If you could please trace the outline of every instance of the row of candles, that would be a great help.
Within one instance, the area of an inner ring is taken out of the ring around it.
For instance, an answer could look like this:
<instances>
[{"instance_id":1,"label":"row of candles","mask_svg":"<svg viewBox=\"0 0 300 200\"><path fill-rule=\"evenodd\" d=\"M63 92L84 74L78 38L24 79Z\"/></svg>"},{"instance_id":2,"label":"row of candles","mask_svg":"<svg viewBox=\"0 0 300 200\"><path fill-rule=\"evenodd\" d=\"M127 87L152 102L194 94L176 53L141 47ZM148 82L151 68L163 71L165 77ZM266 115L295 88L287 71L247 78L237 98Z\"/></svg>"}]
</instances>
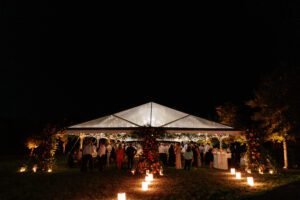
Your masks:
<instances>
[{"instance_id":1,"label":"row of candles","mask_svg":"<svg viewBox=\"0 0 300 200\"><path fill-rule=\"evenodd\" d=\"M241 172L236 172L235 168L231 168L230 172L231 174L236 176L236 179L239 179L240 181L241 177ZM254 181L253 177L247 177L247 181L248 185L253 186L254 186Z\"/></svg>"},{"instance_id":2,"label":"row of candles","mask_svg":"<svg viewBox=\"0 0 300 200\"><path fill-rule=\"evenodd\" d=\"M24 173L22 172L26 172L27 168L25 167L21 167L19 170L19 172ZM35 164L32 169L32 170L35 174L37 171L37 167ZM49 173L53 172L52 171L52 169L50 168L46 171Z\"/></svg>"},{"instance_id":3,"label":"row of candles","mask_svg":"<svg viewBox=\"0 0 300 200\"><path fill-rule=\"evenodd\" d=\"M141 190L143 191L147 191L149 190L149 186L154 179L153 176L153 174L149 173L149 170L146 170L146 172L145 181L142 181L142 185ZM126 193L118 193L118 200L126 200ZM162 176L163 176L163 173L161 169L159 175ZM130 172L133 174L133 176L135 172L134 170Z\"/></svg>"},{"instance_id":4,"label":"row of candles","mask_svg":"<svg viewBox=\"0 0 300 200\"><path fill-rule=\"evenodd\" d=\"M242 179L241 174L241 172L236 172L235 168L231 168L230 171L231 174L236 176L236 179L240 179L238 180ZM251 186L254 186L254 181L253 177L249 176L247 178L247 184ZM249 169L247 169L246 172L250 174L251 174L251 170ZM270 174L273 174L274 172L271 168L269 171ZM263 174L263 172L260 168L258 173Z\"/></svg>"}]
</instances>

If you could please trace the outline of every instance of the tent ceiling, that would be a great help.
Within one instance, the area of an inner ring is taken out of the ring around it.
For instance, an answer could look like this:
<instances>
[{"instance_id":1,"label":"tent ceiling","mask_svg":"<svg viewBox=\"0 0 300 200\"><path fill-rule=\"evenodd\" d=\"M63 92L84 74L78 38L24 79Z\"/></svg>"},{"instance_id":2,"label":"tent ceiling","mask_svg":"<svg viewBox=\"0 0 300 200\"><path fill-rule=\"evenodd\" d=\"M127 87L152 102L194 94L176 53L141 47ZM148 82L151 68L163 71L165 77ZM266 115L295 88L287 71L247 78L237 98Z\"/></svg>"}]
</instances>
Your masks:
<instances>
[{"instance_id":1,"label":"tent ceiling","mask_svg":"<svg viewBox=\"0 0 300 200\"><path fill-rule=\"evenodd\" d=\"M86 122L75 125L68 128L68 133L72 133L89 130L89 132L95 132L99 131L108 132L118 132L122 131L127 132L143 126L158 127L166 129L167 131L180 132L196 132L205 131L209 132L213 131L226 132L236 132L233 128L222 124L211 121L182 112L176 110L153 102L151 102L107 116Z\"/></svg>"}]
</instances>

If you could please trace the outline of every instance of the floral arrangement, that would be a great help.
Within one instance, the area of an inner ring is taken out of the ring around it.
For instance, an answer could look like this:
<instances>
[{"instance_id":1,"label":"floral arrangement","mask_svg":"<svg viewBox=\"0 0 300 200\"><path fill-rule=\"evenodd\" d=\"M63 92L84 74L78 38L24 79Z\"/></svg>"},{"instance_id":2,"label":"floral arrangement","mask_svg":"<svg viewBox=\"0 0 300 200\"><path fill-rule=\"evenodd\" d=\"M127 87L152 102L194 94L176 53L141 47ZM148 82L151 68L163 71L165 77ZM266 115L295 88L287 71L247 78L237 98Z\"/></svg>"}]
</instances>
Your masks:
<instances>
[{"instance_id":1,"label":"floral arrangement","mask_svg":"<svg viewBox=\"0 0 300 200\"><path fill-rule=\"evenodd\" d=\"M252 132L251 132L246 135L246 136L248 140L248 148L247 157L249 162L248 163L248 168L252 169L253 170L258 171L260 167L261 168L263 167L260 161L260 151L259 153L260 142L259 138L256 133Z\"/></svg>"},{"instance_id":2,"label":"floral arrangement","mask_svg":"<svg viewBox=\"0 0 300 200\"><path fill-rule=\"evenodd\" d=\"M271 163L271 158L263 148L262 143L262 141L257 133L253 131L251 131L246 134L247 142L247 147L248 145L247 152L247 158L248 164L247 168L252 170L253 171L257 171L261 173L263 173L267 168L272 170L277 171L274 166L275 165Z\"/></svg>"},{"instance_id":3,"label":"floral arrangement","mask_svg":"<svg viewBox=\"0 0 300 200\"><path fill-rule=\"evenodd\" d=\"M53 126L48 125L42 132L41 134L32 136L26 140L26 146L30 149L31 149L30 155L28 160L26 163L22 164L22 167L29 168L35 168L34 173L36 170L49 171L47 170L52 170L55 160L55 153L57 149L58 143L58 139L56 135L57 131L57 128Z\"/></svg>"},{"instance_id":4,"label":"floral arrangement","mask_svg":"<svg viewBox=\"0 0 300 200\"><path fill-rule=\"evenodd\" d=\"M151 172L149 173L158 174L160 171L162 166L160 162L159 161L159 155L158 148L159 144L157 140L157 138L163 137L164 133L165 132L161 129L154 128L150 127L141 127L141 129L133 133L133 134L142 139L143 152L139 159L139 160L136 171L137 173L144 174L145 174L147 169Z\"/></svg>"}]
</instances>

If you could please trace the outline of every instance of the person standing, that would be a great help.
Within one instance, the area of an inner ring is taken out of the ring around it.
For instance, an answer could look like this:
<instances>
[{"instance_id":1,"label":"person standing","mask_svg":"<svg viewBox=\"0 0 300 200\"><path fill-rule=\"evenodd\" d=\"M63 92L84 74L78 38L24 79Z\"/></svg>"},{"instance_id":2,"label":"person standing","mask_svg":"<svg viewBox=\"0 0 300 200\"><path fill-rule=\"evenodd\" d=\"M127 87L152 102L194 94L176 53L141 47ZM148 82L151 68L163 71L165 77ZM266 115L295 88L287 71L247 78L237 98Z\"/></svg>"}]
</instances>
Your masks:
<instances>
[{"instance_id":1,"label":"person standing","mask_svg":"<svg viewBox=\"0 0 300 200\"><path fill-rule=\"evenodd\" d=\"M212 149L209 149L208 153L206 154L208 162L210 168L212 169L213 167L214 155L213 157Z\"/></svg>"},{"instance_id":2,"label":"person standing","mask_svg":"<svg viewBox=\"0 0 300 200\"><path fill-rule=\"evenodd\" d=\"M169 150L168 149L169 157L169 163L168 161L169 165L170 166L174 166L175 164L175 153L174 146L175 145L171 144Z\"/></svg>"},{"instance_id":3,"label":"person standing","mask_svg":"<svg viewBox=\"0 0 300 200\"><path fill-rule=\"evenodd\" d=\"M200 152L200 165L198 166L204 166L204 149L205 149L203 144L201 144L199 148Z\"/></svg>"},{"instance_id":4,"label":"person standing","mask_svg":"<svg viewBox=\"0 0 300 200\"><path fill-rule=\"evenodd\" d=\"M90 170L93 170L93 163L92 154L93 150L92 141L89 141L84 147L83 149L82 158L81 171L83 172L87 171L87 165L89 165Z\"/></svg>"},{"instance_id":5,"label":"person standing","mask_svg":"<svg viewBox=\"0 0 300 200\"><path fill-rule=\"evenodd\" d=\"M181 147L180 143L177 143L176 146L175 150L176 158L176 163L175 161L176 165L176 169L181 169L182 168L181 161Z\"/></svg>"},{"instance_id":6,"label":"person standing","mask_svg":"<svg viewBox=\"0 0 300 200\"><path fill-rule=\"evenodd\" d=\"M209 165L209 158L207 157L208 155L208 153L211 148L212 147L208 144L210 143L206 143L205 147L204 148L204 156L205 164L208 165Z\"/></svg>"},{"instance_id":7,"label":"person standing","mask_svg":"<svg viewBox=\"0 0 300 200\"><path fill-rule=\"evenodd\" d=\"M193 152L190 147L189 145L186 150L186 152L185 150L183 157L184 155L185 163L184 170L186 170L190 171L191 164L193 159Z\"/></svg>"},{"instance_id":8,"label":"person standing","mask_svg":"<svg viewBox=\"0 0 300 200\"><path fill-rule=\"evenodd\" d=\"M198 161L194 161L198 164L196 165L198 168L201 167L201 159L200 150L197 144L195 147L196 148L197 160Z\"/></svg>"},{"instance_id":9,"label":"person standing","mask_svg":"<svg viewBox=\"0 0 300 200\"><path fill-rule=\"evenodd\" d=\"M117 166L120 171L122 167L122 164L124 156L124 150L121 144L118 146L118 150L117 148L116 152Z\"/></svg>"},{"instance_id":10,"label":"person standing","mask_svg":"<svg viewBox=\"0 0 300 200\"><path fill-rule=\"evenodd\" d=\"M134 160L134 156L136 155L137 151L132 145L132 143L130 143L128 147L126 148L126 152L125 150L128 160L128 169L132 170L131 169L133 168Z\"/></svg>"},{"instance_id":11,"label":"person standing","mask_svg":"<svg viewBox=\"0 0 300 200\"><path fill-rule=\"evenodd\" d=\"M112 145L111 147L110 141L106 147L106 151L107 155L106 153L107 157L107 166L108 168L110 164L110 160L112 149Z\"/></svg>"},{"instance_id":12,"label":"person standing","mask_svg":"<svg viewBox=\"0 0 300 200\"><path fill-rule=\"evenodd\" d=\"M110 156L110 163L112 164L116 162L116 153L117 145L116 144L112 144L112 150Z\"/></svg>"},{"instance_id":13,"label":"person standing","mask_svg":"<svg viewBox=\"0 0 300 200\"><path fill-rule=\"evenodd\" d=\"M159 157L160 163L161 161L164 165L164 148L163 144L160 144L158 149L159 153Z\"/></svg>"},{"instance_id":14,"label":"person standing","mask_svg":"<svg viewBox=\"0 0 300 200\"><path fill-rule=\"evenodd\" d=\"M105 157L106 159L106 148L104 144L102 143L101 142L98 150L98 154L97 152L98 156L99 166L99 170L102 171L104 166L106 162Z\"/></svg>"},{"instance_id":15,"label":"person standing","mask_svg":"<svg viewBox=\"0 0 300 200\"><path fill-rule=\"evenodd\" d=\"M194 144L193 143L191 149L193 153L193 161L192 166L196 168L198 167L198 161L197 146Z\"/></svg>"},{"instance_id":16,"label":"person standing","mask_svg":"<svg viewBox=\"0 0 300 200\"><path fill-rule=\"evenodd\" d=\"M68 156L68 165L70 168L74 168L76 157L76 151L71 151Z\"/></svg>"}]
</instances>

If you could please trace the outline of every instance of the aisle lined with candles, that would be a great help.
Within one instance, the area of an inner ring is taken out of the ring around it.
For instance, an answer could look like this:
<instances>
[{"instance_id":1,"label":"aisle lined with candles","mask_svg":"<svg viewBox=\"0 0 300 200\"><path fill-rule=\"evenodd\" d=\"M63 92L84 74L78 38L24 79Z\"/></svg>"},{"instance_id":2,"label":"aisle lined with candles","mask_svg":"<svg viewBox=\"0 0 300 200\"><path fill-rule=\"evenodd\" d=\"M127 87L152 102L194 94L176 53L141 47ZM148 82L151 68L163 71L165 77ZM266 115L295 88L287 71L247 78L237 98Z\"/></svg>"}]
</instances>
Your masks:
<instances>
[{"instance_id":1,"label":"aisle lined with candles","mask_svg":"<svg viewBox=\"0 0 300 200\"><path fill-rule=\"evenodd\" d=\"M193 197L190 194L194 193L197 197L201 198L207 195L209 196L219 196L226 199L227 191L236 191L231 194L229 199L239 199L234 196L239 197L238 193L241 192L245 193L249 195L252 192L258 192L263 190L269 183L264 183L263 179L267 177L259 173L251 173L251 170L244 170L244 172L238 170L232 167L228 172L221 170L208 169L204 168L205 169L195 169L191 172L187 172L180 170L172 171L170 175L175 176L175 182L173 177L172 177L167 174L164 180L162 172L154 178L153 174L148 171L144 177L138 179L137 182L141 182L140 187L138 190L143 192L143 196L140 196L140 193L135 190L136 193L128 195L127 194L128 198L135 197L134 199L151 199L154 197L161 199L188 199ZM216 184L217 185L223 188L221 189L202 191L201 193L206 195L196 195L203 187L206 182L204 178L210 179L217 179ZM170 194L174 194L173 196L167 197L164 192L164 191ZM268 175L267 173L268 178L274 174L270 171ZM181 193L181 192L185 186L187 191ZM178 180L179 176L182 178L182 182ZM256 180L262 180L260 181L254 181L254 176L256 176ZM178 183L186 182L186 185L179 184ZM229 187L224 191L224 185ZM192 188L193 192L188 190L188 189ZM135 175L135 172L131 172L132 175ZM209 176L203 177L204 174ZM173 173L179 173L177 175ZM174 190L170 190L171 187ZM179 192L176 194L177 190ZM172 181L167 180L171 179Z\"/></svg>"},{"instance_id":2,"label":"aisle lined with candles","mask_svg":"<svg viewBox=\"0 0 300 200\"><path fill-rule=\"evenodd\" d=\"M144 180L142 178L141 183L141 191L144 191L145 192L150 190L151 186L153 186L155 184L154 180L154 176L151 172L150 174L148 169L146 172L146 174ZM126 200L126 193L118 193L118 198L116 199L121 200ZM132 175L136 175L135 172L135 170L132 170L131 173ZM163 175L162 171L160 171L158 176L162 176ZM137 181L139 182L140 181L140 177ZM156 180L157 181L159 181L157 177ZM143 177L143 175L139 175L142 177Z\"/></svg>"},{"instance_id":3,"label":"aisle lined with candles","mask_svg":"<svg viewBox=\"0 0 300 200\"><path fill-rule=\"evenodd\" d=\"M233 175L237 181L238 180L244 181L245 178L246 180L247 184L252 187L255 186L263 185L263 183L259 183L255 181L254 183L254 180L253 175L254 175L250 169L246 169L244 174L241 172L236 170L235 168L231 168L230 171L230 175ZM258 177L259 176L263 177L264 176L264 172L263 171L259 169L260 170L256 173ZM269 171L269 175L273 175L274 174L274 170L270 169ZM245 174L245 177L244 176Z\"/></svg>"},{"instance_id":4,"label":"aisle lined with candles","mask_svg":"<svg viewBox=\"0 0 300 200\"><path fill-rule=\"evenodd\" d=\"M146 183L145 174L141 175L134 172L134 175L125 169L119 171L114 168L108 168L101 172L96 170L86 173L81 173L76 169L67 169L62 166L54 170L50 173L33 172L32 169L27 169L28 173L16 172L16 169L8 175L2 174L2 181L0 183L0 188L6 188L0 195L0 199L6 199L2 197L10 197L10 199L80 199L113 200L118 199L118 193L125 193L120 195L120 199L133 200L148 200L152 199L167 200L177 199L190 200L194 198L199 199L239 199L267 191L294 181L300 180L300 173L295 175L287 173L278 174L273 172L273 174L266 170L265 174L260 174L256 172L248 173L245 171L234 170L241 173L241 179L236 179L236 175L230 174L231 170L225 171L206 168L191 169L190 171L178 170L166 167L162 177L157 172L154 176L150 184ZM18 185L22 187L11 187Z\"/></svg>"}]
</instances>

